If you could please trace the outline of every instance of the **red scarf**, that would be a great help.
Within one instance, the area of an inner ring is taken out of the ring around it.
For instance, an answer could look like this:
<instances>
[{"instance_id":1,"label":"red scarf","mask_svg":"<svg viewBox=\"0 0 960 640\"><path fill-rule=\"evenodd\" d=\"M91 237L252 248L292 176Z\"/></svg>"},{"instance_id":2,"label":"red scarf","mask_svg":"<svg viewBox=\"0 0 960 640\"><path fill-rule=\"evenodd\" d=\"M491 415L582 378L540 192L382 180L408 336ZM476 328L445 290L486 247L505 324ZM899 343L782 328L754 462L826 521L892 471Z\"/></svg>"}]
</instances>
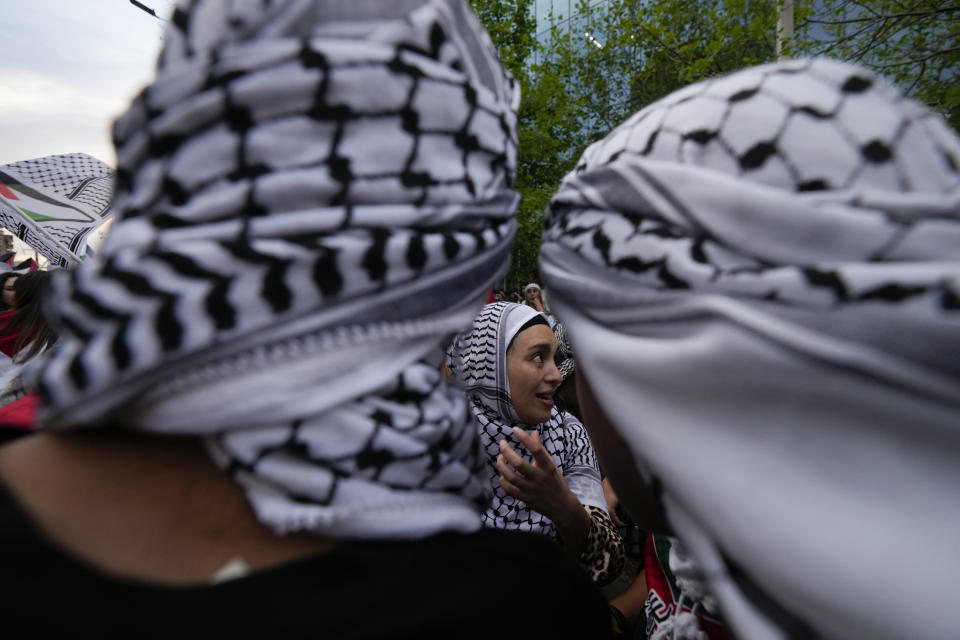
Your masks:
<instances>
[{"instance_id":1,"label":"red scarf","mask_svg":"<svg viewBox=\"0 0 960 640\"><path fill-rule=\"evenodd\" d=\"M0 335L0 352L12 358L16 355L16 343L20 331L7 335ZM14 316L15 310L12 309L4 311L0 311L0 334L2 334Z\"/></svg>"}]
</instances>

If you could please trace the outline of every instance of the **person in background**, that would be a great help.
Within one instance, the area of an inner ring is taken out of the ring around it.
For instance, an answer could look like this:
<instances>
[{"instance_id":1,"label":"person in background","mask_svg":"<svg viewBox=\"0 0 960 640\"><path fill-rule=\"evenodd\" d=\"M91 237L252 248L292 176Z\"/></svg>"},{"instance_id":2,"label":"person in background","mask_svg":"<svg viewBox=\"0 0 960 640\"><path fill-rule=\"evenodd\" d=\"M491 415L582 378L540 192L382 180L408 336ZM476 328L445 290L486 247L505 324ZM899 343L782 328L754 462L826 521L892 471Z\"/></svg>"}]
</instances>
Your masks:
<instances>
[{"instance_id":1,"label":"person in background","mask_svg":"<svg viewBox=\"0 0 960 640\"><path fill-rule=\"evenodd\" d=\"M8 272L0 274L0 313L12 310L15 306L16 301L15 286L17 280L22 274L15 272L8 271Z\"/></svg>"},{"instance_id":2,"label":"person in background","mask_svg":"<svg viewBox=\"0 0 960 640\"><path fill-rule=\"evenodd\" d=\"M50 276L48 271L31 271L27 274L9 273L0 276L3 289L3 303L11 306L10 310L0 311L0 352L4 361L0 371L0 443L28 434L35 425L35 413L40 400L25 383L22 374L25 363L42 353L55 342L56 336L44 318L42 311L42 290Z\"/></svg>"},{"instance_id":3,"label":"person in background","mask_svg":"<svg viewBox=\"0 0 960 640\"><path fill-rule=\"evenodd\" d=\"M688 638L722 634L705 620L721 616L735 637L952 638L960 627L959 582L960 480L960 179L960 140L943 119L862 68L826 59L783 61L691 85L638 112L586 151L549 205L540 262L542 278L576 349L580 405L602 464L621 502L645 528L674 535L681 544L660 557L674 578L648 596L647 621L650 637Z\"/></svg>"},{"instance_id":4,"label":"person in background","mask_svg":"<svg viewBox=\"0 0 960 640\"><path fill-rule=\"evenodd\" d=\"M541 312L548 321L552 329L556 321L545 301L542 294L541 287L535 283L529 283L524 287L523 294L524 298L523 303L537 311Z\"/></svg>"},{"instance_id":5,"label":"person in background","mask_svg":"<svg viewBox=\"0 0 960 640\"><path fill-rule=\"evenodd\" d=\"M535 283L529 283L523 288L524 304L529 306L540 312L545 313L545 307L542 299L540 286Z\"/></svg>"},{"instance_id":6,"label":"person in background","mask_svg":"<svg viewBox=\"0 0 960 640\"><path fill-rule=\"evenodd\" d=\"M50 272L38 270L30 272L20 277L8 279L4 287L8 286L12 279L14 283L14 294L9 298L14 304L14 312L0 331L0 349L5 354L21 362L31 359L51 346L56 340L56 333L46 321L43 312L43 292L49 284Z\"/></svg>"},{"instance_id":7,"label":"person in background","mask_svg":"<svg viewBox=\"0 0 960 640\"><path fill-rule=\"evenodd\" d=\"M480 442L486 454L488 476L495 498L484 514L484 526L502 529L530 531L554 538L575 555L597 584L607 584L619 574L623 564L623 544L606 510L599 471L590 440L576 416L556 409L553 396L562 377L553 360L557 342L544 316L527 306L510 303L496 303L485 306L469 331L458 336L449 348L446 362L450 372L465 387L470 399L470 408L480 427Z\"/></svg>"},{"instance_id":8,"label":"person in background","mask_svg":"<svg viewBox=\"0 0 960 640\"><path fill-rule=\"evenodd\" d=\"M113 128L118 160L114 228L98 255L56 278L45 301L61 339L36 376L43 400L41 432L0 447L0 600L17 604L4 610L4 624L52 636L91 630L111 636L235 635L244 637L491 638L524 627L523 636L604 638L610 633L606 604L576 563L543 537L481 528L489 491L466 398L438 372L449 336L469 327L487 292L502 277L514 236L517 83L502 70L490 41L464 1L453 0L319 2L298 0L245 3L197 0L173 11L155 77ZM523 574L523 606L547 614L532 622L495 615L496 595Z\"/></svg>"},{"instance_id":9,"label":"person in background","mask_svg":"<svg viewBox=\"0 0 960 640\"><path fill-rule=\"evenodd\" d=\"M49 272L39 270L30 272L15 280L15 308L12 315L7 322L0 330L0 350L9 357L14 365L9 376L0 391L0 409L19 401L34 392L31 381L25 379L23 369L26 364L47 350L56 342L57 334L47 322L43 312L43 292L49 284ZM31 419L37 403L37 398L30 398L20 405L31 408L26 417ZM4 423L3 415L0 411L0 424Z\"/></svg>"},{"instance_id":10,"label":"person in background","mask_svg":"<svg viewBox=\"0 0 960 640\"><path fill-rule=\"evenodd\" d=\"M15 332L6 331L7 326L12 320L15 313L14 307L16 302L16 281L23 274L16 272L8 271L0 275L0 389L6 386L17 373L18 367L14 365L12 360L17 336ZM6 333L6 337L2 336Z\"/></svg>"}]
</instances>

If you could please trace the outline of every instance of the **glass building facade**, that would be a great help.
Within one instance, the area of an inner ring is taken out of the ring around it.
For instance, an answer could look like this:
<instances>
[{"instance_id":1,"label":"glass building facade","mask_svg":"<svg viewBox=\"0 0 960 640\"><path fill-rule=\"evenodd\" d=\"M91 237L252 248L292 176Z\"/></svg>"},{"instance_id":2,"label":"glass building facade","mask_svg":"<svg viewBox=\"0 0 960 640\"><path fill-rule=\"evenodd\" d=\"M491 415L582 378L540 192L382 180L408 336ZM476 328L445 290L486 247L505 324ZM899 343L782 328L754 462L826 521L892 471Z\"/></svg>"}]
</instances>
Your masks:
<instances>
[{"instance_id":1,"label":"glass building facade","mask_svg":"<svg viewBox=\"0 0 960 640\"><path fill-rule=\"evenodd\" d=\"M549 37L551 25L555 23L568 28L579 28L578 11L579 0L534 0L534 11L536 22L536 37L543 42ZM605 4L608 0L591 0L589 4L594 7Z\"/></svg>"},{"instance_id":2,"label":"glass building facade","mask_svg":"<svg viewBox=\"0 0 960 640\"><path fill-rule=\"evenodd\" d=\"M583 5L582 0L535 0L533 4L533 10L536 23L536 37L539 42L545 45L549 42L551 34L551 27L555 25L563 31L574 34L581 38L585 47L593 46L602 48L601 34L592 32L587 25L587 20L580 10ZM608 3L610 0L590 0L587 5L592 9L599 8ZM536 52L534 56L534 62L540 62L540 53Z\"/></svg>"}]
</instances>

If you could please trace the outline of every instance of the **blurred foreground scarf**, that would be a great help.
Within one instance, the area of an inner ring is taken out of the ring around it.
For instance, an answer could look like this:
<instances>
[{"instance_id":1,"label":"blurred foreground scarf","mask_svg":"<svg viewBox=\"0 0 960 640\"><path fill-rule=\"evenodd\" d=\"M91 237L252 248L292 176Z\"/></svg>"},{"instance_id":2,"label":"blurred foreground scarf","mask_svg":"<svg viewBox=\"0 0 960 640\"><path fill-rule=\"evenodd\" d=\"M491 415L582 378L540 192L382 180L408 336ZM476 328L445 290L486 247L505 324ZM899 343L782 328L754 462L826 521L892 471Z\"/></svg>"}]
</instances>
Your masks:
<instances>
[{"instance_id":1,"label":"blurred foreground scarf","mask_svg":"<svg viewBox=\"0 0 960 640\"><path fill-rule=\"evenodd\" d=\"M40 376L46 425L55 428L114 424L160 433L205 435L212 457L244 487L259 519L278 532L305 531L354 538L421 537L444 529L475 530L487 495L474 430L462 393L446 384L439 373L444 340L469 325L491 286L503 274L514 232L515 111L518 95L475 18L460 0L331 3L300 0L228 3L193 1L172 16L155 79L114 126L119 163L115 206L120 220L99 255L56 283L50 311L64 339Z\"/></svg>"},{"instance_id":2,"label":"blurred foreground scarf","mask_svg":"<svg viewBox=\"0 0 960 640\"><path fill-rule=\"evenodd\" d=\"M955 637L960 624L960 545L960 464L960 141L941 119L861 68L823 59L777 63L689 86L642 110L588 149L550 204L540 269L555 309L572 336L578 364L651 486L659 486L667 518L696 561L737 637Z\"/></svg>"}]
</instances>

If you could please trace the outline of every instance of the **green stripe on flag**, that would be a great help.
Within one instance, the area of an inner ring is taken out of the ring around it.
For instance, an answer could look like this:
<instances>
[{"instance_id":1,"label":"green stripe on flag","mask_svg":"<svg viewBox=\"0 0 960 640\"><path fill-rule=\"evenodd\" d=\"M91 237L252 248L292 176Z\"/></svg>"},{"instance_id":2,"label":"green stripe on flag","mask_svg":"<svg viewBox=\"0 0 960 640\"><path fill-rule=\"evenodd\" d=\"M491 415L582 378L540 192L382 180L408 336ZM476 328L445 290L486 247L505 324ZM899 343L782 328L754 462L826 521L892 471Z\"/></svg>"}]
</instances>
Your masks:
<instances>
[{"instance_id":1,"label":"green stripe on flag","mask_svg":"<svg viewBox=\"0 0 960 640\"><path fill-rule=\"evenodd\" d=\"M21 207L21 210L29 217L34 221L38 221L57 220L58 218L37 213Z\"/></svg>"}]
</instances>

